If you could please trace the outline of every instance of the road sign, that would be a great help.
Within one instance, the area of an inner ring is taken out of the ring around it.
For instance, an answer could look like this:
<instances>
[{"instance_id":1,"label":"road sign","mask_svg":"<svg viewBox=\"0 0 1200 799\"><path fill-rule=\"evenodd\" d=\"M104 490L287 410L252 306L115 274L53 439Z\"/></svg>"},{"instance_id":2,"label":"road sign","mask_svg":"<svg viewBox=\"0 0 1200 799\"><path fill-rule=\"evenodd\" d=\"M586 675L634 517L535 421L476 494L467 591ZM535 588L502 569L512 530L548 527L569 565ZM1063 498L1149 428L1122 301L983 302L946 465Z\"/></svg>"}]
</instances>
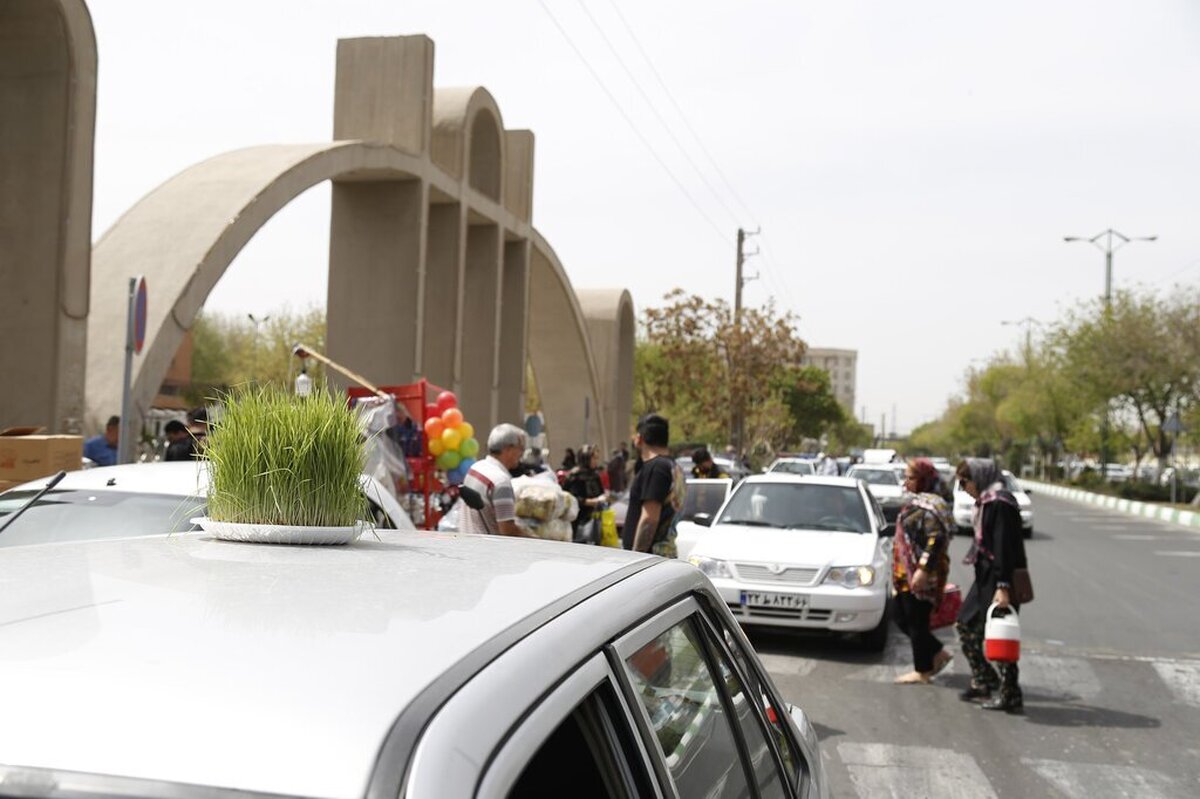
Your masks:
<instances>
[{"instance_id":1,"label":"road sign","mask_svg":"<svg viewBox=\"0 0 1200 799\"><path fill-rule=\"evenodd\" d=\"M147 285L144 277L140 276L136 280L136 284L134 296L133 341L133 347L135 354L140 354L143 348L147 324Z\"/></svg>"}]
</instances>

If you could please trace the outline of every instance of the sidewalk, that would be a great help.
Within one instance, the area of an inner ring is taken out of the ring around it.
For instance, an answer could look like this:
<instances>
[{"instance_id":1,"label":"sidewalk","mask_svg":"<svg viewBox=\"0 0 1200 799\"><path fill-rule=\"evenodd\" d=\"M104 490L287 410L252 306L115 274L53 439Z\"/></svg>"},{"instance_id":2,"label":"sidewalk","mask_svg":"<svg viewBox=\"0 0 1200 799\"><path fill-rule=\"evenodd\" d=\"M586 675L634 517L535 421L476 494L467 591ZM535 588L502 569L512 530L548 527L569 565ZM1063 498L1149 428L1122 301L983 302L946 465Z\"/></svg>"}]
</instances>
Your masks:
<instances>
[{"instance_id":1,"label":"sidewalk","mask_svg":"<svg viewBox=\"0 0 1200 799\"><path fill-rule=\"evenodd\" d=\"M1035 496L1039 492L1047 495L1099 506L1129 514L1176 524L1195 529L1200 530L1200 512L1175 508L1155 503L1129 500L1073 488L1026 479L1020 479L1020 483L1034 490Z\"/></svg>"}]
</instances>

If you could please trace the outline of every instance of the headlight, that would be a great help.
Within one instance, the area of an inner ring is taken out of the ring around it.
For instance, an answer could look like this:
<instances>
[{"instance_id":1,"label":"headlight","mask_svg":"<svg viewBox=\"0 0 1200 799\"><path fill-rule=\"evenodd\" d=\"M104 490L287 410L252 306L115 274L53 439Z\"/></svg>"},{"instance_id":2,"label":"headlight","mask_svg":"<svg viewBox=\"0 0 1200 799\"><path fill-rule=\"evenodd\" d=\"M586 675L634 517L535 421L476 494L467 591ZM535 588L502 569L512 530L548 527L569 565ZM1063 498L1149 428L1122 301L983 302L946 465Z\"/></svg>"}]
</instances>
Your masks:
<instances>
[{"instance_id":1,"label":"headlight","mask_svg":"<svg viewBox=\"0 0 1200 799\"><path fill-rule=\"evenodd\" d=\"M726 561L699 556L693 556L689 558L689 562L710 578L731 578L732 575Z\"/></svg>"},{"instance_id":2,"label":"headlight","mask_svg":"<svg viewBox=\"0 0 1200 799\"><path fill-rule=\"evenodd\" d=\"M853 566L851 567L834 567L828 573L823 582L837 584L847 588L856 588L873 584L875 577L875 570L869 566Z\"/></svg>"}]
</instances>

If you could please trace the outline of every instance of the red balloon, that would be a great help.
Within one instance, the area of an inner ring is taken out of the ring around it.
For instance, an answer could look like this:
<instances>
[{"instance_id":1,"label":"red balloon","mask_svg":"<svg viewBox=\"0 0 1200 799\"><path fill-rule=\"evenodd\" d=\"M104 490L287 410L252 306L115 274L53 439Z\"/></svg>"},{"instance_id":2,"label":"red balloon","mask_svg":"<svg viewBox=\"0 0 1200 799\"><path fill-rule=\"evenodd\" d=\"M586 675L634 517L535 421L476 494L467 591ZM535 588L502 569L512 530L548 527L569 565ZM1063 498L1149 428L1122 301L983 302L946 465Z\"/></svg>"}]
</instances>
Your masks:
<instances>
[{"instance_id":1,"label":"red balloon","mask_svg":"<svg viewBox=\"0 0 1200 799\"><path fill-rule=\"evenodd\" d=\"M426 420L433 418L440 417L442 411L438 407L435 403L427 403L424 408L424 416Z\"/></svg>"},{"instance_id":2,"label":"red balloon","mask_svg":"<svg viewBox=\"0 0 1200 799\"><path fill-rule=\"evenodd\" d=\"M439 415L443 414L446 410L457 407L458 403L457 397L453 392L447 391L443 391L438 396L436 402L436 407Z\"/></svg>"}]
</instances>

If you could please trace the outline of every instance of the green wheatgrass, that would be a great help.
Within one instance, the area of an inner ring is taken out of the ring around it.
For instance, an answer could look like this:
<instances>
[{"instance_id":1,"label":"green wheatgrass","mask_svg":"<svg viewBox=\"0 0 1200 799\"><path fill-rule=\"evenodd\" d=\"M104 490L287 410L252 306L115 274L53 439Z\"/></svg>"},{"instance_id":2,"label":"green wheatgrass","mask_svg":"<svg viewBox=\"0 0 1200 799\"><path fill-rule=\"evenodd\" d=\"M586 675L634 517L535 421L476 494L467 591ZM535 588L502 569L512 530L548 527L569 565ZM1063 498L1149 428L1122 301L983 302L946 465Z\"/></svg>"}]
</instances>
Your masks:
<instances>
[{"instance_id":1,"label":"green wheatgrass","mask_svg":"<svg viewBox=\"0 0 1200 799\"><path fill-rule=\"evenodd\" d=\"M211 470L208 507L209 517L217 521L298 526L344 527L354 525L364 514L364 500L359 480L364 464L365 449L358 421L340 400L321 390L301 399L279 388L268 386L238 390L224 397L224 413L210 432L205 453Z\"/></svg>"}]
</instances>

